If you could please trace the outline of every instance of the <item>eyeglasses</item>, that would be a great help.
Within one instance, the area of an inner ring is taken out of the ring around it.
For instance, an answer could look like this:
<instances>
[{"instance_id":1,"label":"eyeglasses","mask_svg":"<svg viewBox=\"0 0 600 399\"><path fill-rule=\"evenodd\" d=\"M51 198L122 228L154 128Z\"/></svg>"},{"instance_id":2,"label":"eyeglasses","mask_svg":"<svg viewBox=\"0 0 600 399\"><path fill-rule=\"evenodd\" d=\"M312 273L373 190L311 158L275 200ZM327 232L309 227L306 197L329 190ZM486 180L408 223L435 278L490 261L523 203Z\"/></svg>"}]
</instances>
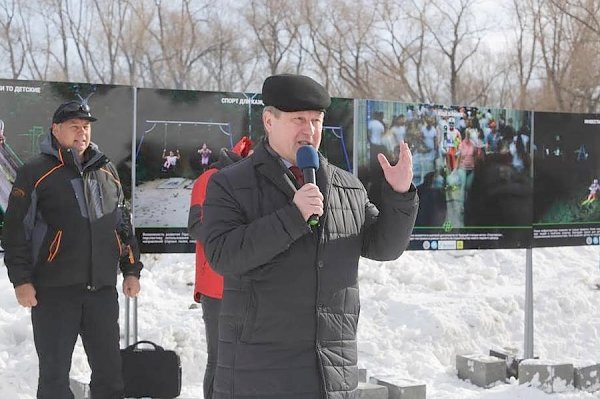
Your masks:
<instances>
[{"instance_id":1,"label":"eyeglasses","mask_svg":"<svg viewBox=\"0 0 600 399\"><path fill-rule=\"evenodd\" d=\"M65 112L83 112L89 114L90 114L90 108L88 104L84 103L72 103L68 105L62 110Z\"/></svg>"},{"instance_id":2,"label":"eyeglasses","mask_svg":"<svg viewBox=\"0 0 600 399\"><path fill-rule=\"evenodd\" d=\"M65 114L78 113L83 113L87 115L87 116L91 116L90 106L86 103L73 102L64 107L62 111L61 112Z\"/></svg>"},{"instance_id":3,"label":"eyeglasses","mask_svg":"<svg viewBox=\"0 0 600 399\"><path fill-rule=\"evenodd\" d=\"M86 112L84 113L90 114L90 108L88 104L86 103L81 103L79 107L79 111Z\"/></svg>"}]
</instances>

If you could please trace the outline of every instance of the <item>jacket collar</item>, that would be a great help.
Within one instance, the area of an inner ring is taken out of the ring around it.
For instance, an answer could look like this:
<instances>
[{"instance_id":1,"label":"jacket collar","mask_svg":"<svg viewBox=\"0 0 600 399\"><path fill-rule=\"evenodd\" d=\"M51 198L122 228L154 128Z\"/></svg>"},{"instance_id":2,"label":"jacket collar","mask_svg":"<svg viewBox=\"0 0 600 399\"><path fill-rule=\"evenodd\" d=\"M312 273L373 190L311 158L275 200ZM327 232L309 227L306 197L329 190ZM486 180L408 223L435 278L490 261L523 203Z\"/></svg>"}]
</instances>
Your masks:
<instances>
[{"instance_id":1,"label":"jacket collar","mask_svg":"<svg viewBox=\"0 0 600 399\"><path fill-rule=\"evenodd\" d=\"M293 197L296 189L292 180L291 174L278 156L265 140L264 140L259 143L251 157L256 171L264 176L289 197Z\"/></svg>"},{"instance_id":2,"label":"jacket collar","mask_svg":"<svg viewBox=\"0 0 600 399\"><path fill-rule=\"evenodd\" d=\"M293 181L293 176L285 166L281 159L269 145L267 141L264 140L259 143L251 157L257 172L263 175L288 196L292 199L296 191ZM319 151L319 158L320 166L316 173L317 183L324 197L324 203L327 207L329 192L330 182L334 173L334 169Z\"/></svg>"},{"instance_id":3,"label":"jacket collar","mask_svg":"<svg viewBox=\"0 0 600 399\"><path fill-rule=\"evenodd\" d=\"M106 157L100 150L98 146L95 143L91 142L84 154L84 159L80 162L76 160L74 155L68 152L60 146L50 129L42 138L39 145L41 154L49 155L57 159L62 163L69 164L76 164L81 170L91 165Z\"/></svg>"}]
</instances>

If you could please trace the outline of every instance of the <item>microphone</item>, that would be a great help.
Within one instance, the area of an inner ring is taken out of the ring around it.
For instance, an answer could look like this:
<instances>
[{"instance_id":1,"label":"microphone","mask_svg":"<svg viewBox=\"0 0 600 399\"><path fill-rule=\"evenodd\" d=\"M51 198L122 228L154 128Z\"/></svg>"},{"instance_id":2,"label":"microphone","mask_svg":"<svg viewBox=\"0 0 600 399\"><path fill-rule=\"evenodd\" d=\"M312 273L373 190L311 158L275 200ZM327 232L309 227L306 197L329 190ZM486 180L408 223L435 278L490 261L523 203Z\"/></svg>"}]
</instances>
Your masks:
<instances>
[{"instance_id":1,"label":"microphone","mask_svg":"<svg viewBox=\"0 0 600 399\"><path fill-rule=\"evenodd\" d=\"M309 145L304 145L297 150L296 158L297 166L302 170L305 184L310 183L316 184L316 172L319 168L319 158L317 152L313 146ZM310 226L314 226L319 223L317 214L310 216L307 222Z\"/></svg>"}]
</instances>

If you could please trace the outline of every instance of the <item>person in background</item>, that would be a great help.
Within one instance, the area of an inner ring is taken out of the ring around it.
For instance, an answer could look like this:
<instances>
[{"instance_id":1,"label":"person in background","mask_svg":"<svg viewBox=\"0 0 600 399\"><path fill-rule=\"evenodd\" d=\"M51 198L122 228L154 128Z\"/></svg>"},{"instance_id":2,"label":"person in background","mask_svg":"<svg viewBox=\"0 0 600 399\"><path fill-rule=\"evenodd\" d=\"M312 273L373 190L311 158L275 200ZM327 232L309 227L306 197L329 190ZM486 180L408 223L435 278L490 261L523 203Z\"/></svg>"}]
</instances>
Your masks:
<instances>
[{"instance_id":1,"label":"person in background","mask_svg":"<svg viewBox=\"0 0 600 399\"><path fill-rule=\"evenodd\" d=\"M463 198L462 203L463 208L468 204L469 194L472 184L477 163L478 150L467 131L465 131L463 140L459 144L457 153L458 157L458 170L460 178L461 186L460 186Z\"/></svg>"},{"instance_id":2,"label":"person in background","mask_svg":"<svg viewBox=\"0 0 600 399\"><path fill-rule=\"evenodd\" d=\"M405 141L406 131L406 125L405 116L403 114L396 116L393 120L393 121L391 129L392 132L396 138L396 142L398 143L403 142Z\"/></svg>"},{"instance_id":3,"label":"person in background","mask_svg":"<svg viewBox=\"0 0 600 399\"><path fill-rule=\"evenodd\" d=\"M381 139L384 134L386 130L386 127L383 120L384 116L382 111L374 111L372 117L368 123L368 138L370 145L378 147L382 145Z\"/></svg>"},{"instance_id":4,"label":"person in background","mask_svg":"<svg viewBox=\"0 0 600 399\"><path fill-rule=\"evenodd\" d=\"M51 129L40 143L40 154L19 168L9 199L4 221L2 245L5 251L4 261L19 304L31 309L34 341L39 361L37 399L70 399L74 397L69 387L69 373L72 355L78 334L81 338L91 370L90 392L94 399L114 399L124 397L119 342L120 338L118 322L119 308L116 287L118 265L123 275L123 293L128 297L135 297L140 291L139 277L142 265L129 214L125 208L122 188L115 167L91 140L91 122L96 121L86 104L71 101L60 105L53 116Z\"/></svg>"},{"instance_id":5,"label":"person in background","mask_svg":"<svg viewBox=\"0 0 600 399\"><path fill-rule=\"evenodd\" d=\"M2 120L0 120L0 145L3 146L5 145L4 126L4 121Z\"/></svg>"},{"instance_id":6,"label":"person in background","mask_svg":"<svg viewBox=\"0 0 600 399\"><path fill-rule=\"evenodd\" d=\"M593 203L596 199L598 191L600 191L600 184L598 180L599 179L593 179L593 183L589 186L588 191L589 189L589 194L585 200L580 204L582 205L587 205Z\"/></svg>"},{"instance_id":7,"label":"person in background","mask_svg":"<svg viewBox=\"0 0 600 399\"><path fill-rule=\"evenodd\" d=\"M196 260L194 294L194 300L202 305L203 319L205 327L207 347L207 363L203 383L204 399L213 399L213 383L217 363L218 347L218 321L223 293L223 278L212 269L205 256L202 244L198 240L200 236L200 227L202 223L202 207L206 194L206 188L211 176L223 168L234 163L251 154L252 150L252 141L244 135L231 150L221 149L218 161L214 163L202 174L196 180L193 185L188 223L189 236L196 240Z\"/></svg>"},{"instance_id":8,"label":"person in background","mask_svg":"<svg viewBox=\"0 0 600 399\"><path fill-rule=\"evenodd\" d=\"M212 152L207 146L204 142L201 147L198 151L198 153L200 156L201 165L203 173L206 169L207 169L209 165Z\"/></svg>"},{"instance_id":9,"label":"person in background","mask_svg":"<svg viewBox=\"0 0 600 399\"><path fill-rule=\"evenodd\" d=\"M365 189L357 177L331 164L321 154L317 154L320 166L316 172L316 183L304 183L296 159L298 148L311 145L317 151L321 143L325 111L332 102L326 89L311 78L301 75L282 74L268 77L262 85L263 123L266 135L251 156L213 175L209 182L203 207L200 235L209 264L224 277L224 289L219 322L219 347L213 399L268 398L286 399L356 398L358 381L356 334L359 311L358 268L360 256L382 261L397 259L408 245L418 206L418 197L412 182L412 158L407 143L401 143L399 161L392 167L382 153L376 156L384 175L380 209L370 202ZM318 218L318 226L308 223L313 214Z\"/></svg>"},{"instance_id":10,"label":"person in background","mask_svg":"<svg viewBox=\"0 0 600 399\"><path fill-rule=\"evenodd\" d=\"M461 141L461 134L459 130L455 128L455 118L451 116L448 120L448 129L444 133L444 152L446 159L446 164L449 174L456 169L458 165L457 158L457 149Z\"/></svg>"},{"instance_id":11,"label":"person in background","mask_svg":"<svg viewBox=\"0 0 600 399\"><path fill-rule=\"evenodd\" d=\"M177 148L176 152L170 150L167 156L166 149L163 149L162 156L163 161L164 161L162 166L161 171L167 173L172 173L176 169L177 163L180 158L180 153Z\"/></svg>"}]
</instances>

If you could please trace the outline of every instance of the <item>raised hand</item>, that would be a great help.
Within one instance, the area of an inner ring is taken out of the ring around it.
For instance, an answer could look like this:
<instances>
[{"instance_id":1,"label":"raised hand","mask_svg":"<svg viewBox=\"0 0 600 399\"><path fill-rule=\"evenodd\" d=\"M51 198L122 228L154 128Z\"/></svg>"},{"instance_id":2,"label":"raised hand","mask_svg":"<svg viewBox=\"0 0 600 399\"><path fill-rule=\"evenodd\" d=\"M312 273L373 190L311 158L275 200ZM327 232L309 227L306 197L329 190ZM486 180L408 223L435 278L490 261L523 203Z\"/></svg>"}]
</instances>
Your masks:
<instances>
[{"instance_id":1,"label":"raised hand","mask_svg":"<svg viewBox=\"0 0 600 399\"><path fill-rule=\"evenodd\" d=\"M383 170L385 179L396 192L403 193L407 192L410 188L413 177L412 155L408 146L404 141L400 145L399 159L396 165L391 166L384 154L380 153L378 155L378 160Z\"/></svg>"}]
</instances>

